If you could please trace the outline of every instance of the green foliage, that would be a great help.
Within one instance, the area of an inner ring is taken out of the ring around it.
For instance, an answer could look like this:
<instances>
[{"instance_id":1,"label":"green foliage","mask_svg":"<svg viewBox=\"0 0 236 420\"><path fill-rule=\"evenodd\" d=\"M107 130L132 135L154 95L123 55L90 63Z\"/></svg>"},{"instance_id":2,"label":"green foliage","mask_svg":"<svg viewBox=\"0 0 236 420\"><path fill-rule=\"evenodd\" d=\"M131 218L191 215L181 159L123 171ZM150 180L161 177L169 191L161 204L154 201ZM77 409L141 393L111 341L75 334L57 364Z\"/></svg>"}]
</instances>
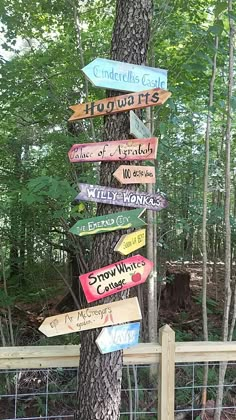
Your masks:
<instances>
[{"instance_id":1,"label":"green foliage","mask_svg":"<svg viewBox=\"0 0 236 420\"><path fill-rule=\"evenodd\" d=\"M219 302L218 302L211 298L207 297L207 310L208 314L213 314L213 313L217 314L222 313L222 309L220 308L219 307ZM202 296L199 296L195 297L194 295L193 299L200 305L202 305Z\"/></svg>"},{"instance_id":2,"label":"green foliage","mask_svg":"<svg viewBox=\"0 0 236 420\"><path fill-rule=\"evenodd\" d=\"M4 292L5 291L0 289L0 307L2 308L6 308L9 306L15 305L14 304L16 297L13 297L8 295Z\"/></svg>"},{"instance_id":3,"label":"green foliage","mask_svg":"<svg viewBox=\"0 0 236 420\"><path fill-rule=\"evenodd\" d=\"M34 204L42 204L53 212L52 217L56 219L62 217L67 217L70 209L70 203L76 195L76 190L72 188L69 182L65 180L63 180L56 176L55 177L49 176L42 176L33 179L28 182L25 189L23 191L21 197L23 202L30 206Z\"/></svg>"},{"instance_id":4,"label":"green foliage","mask_svg":"<svg viewBox=\"0 0 236 420\"><path fill-rule=\"evenodd\" d=\"M194 340L194 338L193 333L184 331L177 328L175 330L175 338L176 342L195 341Z\"/></svg>"}]
</instances>

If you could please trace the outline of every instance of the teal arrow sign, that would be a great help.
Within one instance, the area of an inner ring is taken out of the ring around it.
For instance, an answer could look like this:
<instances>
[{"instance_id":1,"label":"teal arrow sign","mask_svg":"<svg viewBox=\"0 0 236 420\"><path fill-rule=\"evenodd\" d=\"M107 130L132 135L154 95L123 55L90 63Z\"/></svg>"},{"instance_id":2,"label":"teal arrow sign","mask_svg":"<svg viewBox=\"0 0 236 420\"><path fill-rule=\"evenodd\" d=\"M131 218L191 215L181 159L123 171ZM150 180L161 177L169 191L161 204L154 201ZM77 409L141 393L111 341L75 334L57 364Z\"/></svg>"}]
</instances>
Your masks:
<instances>
[{"instance_id":1,"label":"teal arrow sign","mask_svg":"<svg viewBox=\"0 0 236 420\"><path fill-rule=\"evenodd\" d=\"M104 215L87 219L79 220L69 231L74 234L79 236L83 236L107 232L124 229L133 228L139 228L147 224L140 218L145 210L136 209L134 210L126 211Z\"/></svg>"},{"instance_id":2,"label":"teal arrow sign","mask_svg":"<svg viewBox=\"0 0 236 420\"><path fill-rule=\"evenodd\" d=\"M165 89L167 88L167 71L168 70L132 64L100 58L96 58L96 59L83 68L82 70L86 76L95 86L115 90L131 92L136 92L148 89L158 88Z\"/></svg>"}]
</instances>

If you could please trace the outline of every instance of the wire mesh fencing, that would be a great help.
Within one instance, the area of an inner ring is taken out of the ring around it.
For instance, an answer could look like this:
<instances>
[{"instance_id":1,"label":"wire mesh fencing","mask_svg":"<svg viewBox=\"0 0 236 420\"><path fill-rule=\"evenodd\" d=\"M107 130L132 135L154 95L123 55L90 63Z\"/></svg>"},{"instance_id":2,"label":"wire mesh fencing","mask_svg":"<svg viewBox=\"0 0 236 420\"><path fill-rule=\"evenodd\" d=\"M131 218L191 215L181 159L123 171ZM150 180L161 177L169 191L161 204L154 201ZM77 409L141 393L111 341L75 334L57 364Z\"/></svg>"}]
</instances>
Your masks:
<instances>
[{"instance_id":1,"label":"wire mesh fencing","mask_svg":"<svg viewBox=\"0 0 236 420\"><path fill-rule=\"evenodd\" d=\"M0 371L0 420L10 420L14 419L23 420L62 420L73 419L73 414L76 403L76 397L78 382L78 368L53 368L48 369L40 369L4 370ZM139 366L123 366L123 374L121 400L121 420L156 420L157 416L157 380L150 379L150 366Z\"/></svg>"},{"instance_id":2,"label":"wire mesh fencing","mask_svg":"<svg viewBox=\"0 0 236 420\"><path fill-rule=\"evenodd\" d=\"M202 398L205 387L204 382L204 363L186 363L176 364L175 379L176 383L175 392L175 419L180 420L184 419L189 420L213 420L217 408L216 407L217 392L221 385L219 385L219 373L220 363L217 362L213 363L208 363L208 374L205 411L203 414L202 405ZM223 388L223 399L221 407L221 420L232 420L236 419L236 362L228 362Z\"/></svg>"},{"instance_id":3,"label":"wire mesh fencing","mask_svg":"<svg viewBox=\"0 0 236 420\"><path fill-rule=\"evenodd\" d=\"M75 407L79 372L77 368L52 368L48 369L30 369L0 370L0 420L41 420L45 419L62 420L73 419L73 414ZM220 363L212 363L208 364L208 377L206 407L204 417L201 410L202 400L202 394L204 387L204 363L178 363L175 367L175 420L213 420L216 408L215 403L218 389L219 367ZM158 377L156 369L156 376L150 369L150 365L128 365L123 367L123 372L121 402L121 420L157 420L158 392ZM222 409L221 420L236 420L236 362L229 362L225 376Z\"/></svg>"}]
</instances>

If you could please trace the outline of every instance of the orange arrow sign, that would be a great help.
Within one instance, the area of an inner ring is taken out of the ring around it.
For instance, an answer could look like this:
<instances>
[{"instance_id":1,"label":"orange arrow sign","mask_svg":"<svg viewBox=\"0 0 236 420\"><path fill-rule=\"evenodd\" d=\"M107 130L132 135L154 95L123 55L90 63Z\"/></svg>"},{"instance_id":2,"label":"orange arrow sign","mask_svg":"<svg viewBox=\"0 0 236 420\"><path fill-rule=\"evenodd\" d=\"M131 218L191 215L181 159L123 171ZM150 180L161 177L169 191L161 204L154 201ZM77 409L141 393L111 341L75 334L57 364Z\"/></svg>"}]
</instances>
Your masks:
<instances>
[{"instance_id":1,"label":"orange arrow sign","mask_svg":"<svg viewBox=\"0 0 236 420\"><path fill-rule=\"evenodd\" d=\"M103 100L70 106L74 113L69 119L69 121L75 121L84 118L90 118L98 116L106 115L142 108L159 105L161 105L171 96L171 92L158 88L153 89L135 93L131 93L124 95L115 97L111 97L103 99Z\"/></svg>"},{"instance_id":2,"label":"orange arrow sign","mask_svg":"<svg viewBox=\"0 0 236 420\"><path fill-rule=\"evenodd\" d=\"M117 170L113 173L113 176L122 184L148 183L155 183L155 168L151 166L142 166L120 165Z\"/></svg>"}]
</instances>

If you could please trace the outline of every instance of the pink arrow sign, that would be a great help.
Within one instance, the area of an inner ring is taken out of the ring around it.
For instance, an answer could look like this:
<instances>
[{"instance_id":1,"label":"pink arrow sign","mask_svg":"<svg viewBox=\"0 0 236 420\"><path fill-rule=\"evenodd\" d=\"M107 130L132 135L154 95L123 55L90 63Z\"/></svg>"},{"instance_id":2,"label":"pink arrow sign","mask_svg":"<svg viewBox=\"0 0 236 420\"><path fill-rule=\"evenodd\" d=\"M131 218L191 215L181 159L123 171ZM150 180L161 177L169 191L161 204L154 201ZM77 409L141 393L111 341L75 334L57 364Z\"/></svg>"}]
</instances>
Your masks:
<instances>
[{"instance_id":1,"label":"pink arrow sign","mask_svg":"<svg viewBox=\"0 0 236 420\"><path fill-rule=\"evenodd\" d=\"M88 302L92 302L110 295L117 293L145 282L152 269L153 265L151 261L140 255L136 255L131 257L110 265L82 275L79 278Z\"/></svg>"},{"instance_id":2,"label":"pink arrow sign","mask_svg":"<svg viewBox=\"0 0 236 420\"><path fill-rule=\"evenodd\" d=\"M156 157L157 147L158 143L158 139L154 137L149 138L121 140L108 142L89 143L81 144L77 144L73 145L68 154L70 162L82 162L105 161L116 161L149 160L154 160Z\"/></svg>"}]
</instances>

